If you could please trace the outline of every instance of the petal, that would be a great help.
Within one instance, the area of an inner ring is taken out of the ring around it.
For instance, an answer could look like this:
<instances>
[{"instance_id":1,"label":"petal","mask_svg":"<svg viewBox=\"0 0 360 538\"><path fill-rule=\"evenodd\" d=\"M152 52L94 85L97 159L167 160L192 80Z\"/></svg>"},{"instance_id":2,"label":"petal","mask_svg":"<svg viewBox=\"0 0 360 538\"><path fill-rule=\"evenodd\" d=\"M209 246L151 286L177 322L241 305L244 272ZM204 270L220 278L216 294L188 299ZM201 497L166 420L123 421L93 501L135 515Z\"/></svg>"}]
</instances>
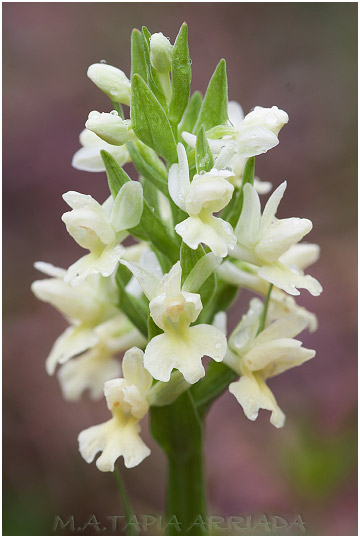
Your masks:
<instances>
[{"instance_id":1,"label":"petal","mask_svg":"<svg viewBox=\"0 0 360 538\"><path fill-rule=\"evenodd\" d=\"M72 286L79 286L88 276L101 273L103 277L108 277L113 274L119 261L121 258L124 248L120 245L109 245L100 253L89 253L70 266L65 277L65 282L70 282Z\"/></svg>"},{"instance_id":2,"label":"petal","mask_svg":"<svg viewBox=\"0 0 360 538\"><path fill-rule=\"evenodd\" d=\"M179 261L175 264L174 264L170 271L163 276L160 282L158 289L158 294L164 293L168 297L175 297L180 294L181 288L181 277L182 271L180 261Z\"/></svg>"},{"instance_id":3,"label":"petal","mask_svg":"<svg viewBox=\"0 0 360 538\"><path fill-rule=\"evenodd\" d=\"M88 389L91 399L96 400L100 399L103 395L103 391L104 383L109 380L118 377L121 373L120 363L111 357L103 356L94 350L68 362L61 367L58 372L58 376L63 396L66 400L73 401L78 401L86 390Z\"/></svg>"},{"instance_id":4,"label":"petal","mask_svg":"<svg viewBox=\"0 0 360 538\"><path fill-rule=\"evenodd\" d=\"M86 284L76 288L74 288L59 278L52 278L50 279L45 279L33 282L31 288L36 297L41 300L49 303L53 306L65 316L70 319L80 321L91 320L99 316L101 309L104 306L92 295L91 290Z\"/></svg>"},{"instance_id":5,"label":"petal","mask_svg":"<svg viewBox=\"0 0 360 538\"><path fill-rule=\"evenodd\" d=\"M49 276L57 278L62 278L66 275L66 270L61 268L59 268L49 263L40 261L38 261L33 264L36 269Z\"/></svg>"},{"instance_id":6,"label":"petal","mask_svg":"<svg viewBox=\"0 0 360 538\"><path fill-rule=\"evenodd\" d=\"M122 259L121 262L124 265L130 270L139 283L143 291L147 298L151 301L157 294L158 287L160 283L160 279L153 272L149 271L141 265L135 262L126 261Z\"/></svg>"},{"instance_id":7,"label":"petal","mask_svg":"<svg viewBox=\"0 0 360 538\"><path fill-rule=\"evenodd\" d=\"M239 173L235 170L234 162L237 162L237 148L235 142L224 145L215 161L214 166L216 169L220 170L230 166L230 167L234 172L235 174ZM243 162L243 157L239 157ZM234 179L231 179L232 183L234 183Z\"/></svg>"},{"instance_id":8,"label":"petal","mask_svg":"<svg viewBox=\"0 0 360 538\"><path fill-rule=\"evenodd\" d=\"M238 128L240 127L244 118L244 113L242 108L240 104L235 101L229 101L228 104L228 117L233 126L237 127Z\"/></svg>"},{"instance_id":9,"label":"petal","mask_svg":"<svg viewBox=\"0 0 360 538\"><path fill-rule=\"evenodd\" d=\"M263 303L257 298L253 298L250 302L249 308L246 314L243 315L240 322L236 327L229 339L229 346L234 349L237 353L241 354L253 341L257 333L259 326L259 320L263 310Z\"/></svg>"},{"instance_id":10,"label":"petal","mask_svg":"<svg viewBox=\"0 0 360 538\"><path fill-rule=\"evenodd\" d=\"M182 335L177 336L165 334L162 334L155 337L150 341L145 350L144 365L154 378L160 381L169 381L171 372L176 367L183 375L186 381L191 384L196 382L205 375L205 371L201 362L201 356L197 349L194 348L189 340Z\"/></svg>"},{"instance_id":11,"label":"petal","mask_svg":"<svg viewBox=\"0 0 360 538\"><path fill-rule=\"evenodd\" d=\"M254 186L258 194L262 195L263 194L267 194L271 191L272 187L272 183L267 181L262 181L258 178L255 177L254 180Z\"/></svg>"},{"instance_id":12,"label":"petal","mask_svg":"<svg viewBox=\"0 0 360 538\"><path fill-rule=\"evenodd\" d=\"M144 367L144 352L138 348L133 347L125 353L122 364L123 376L127 383L134 385L138 388L139 392L144 395L151 386L152 382L152 378L148 371Z\"/></svg>"},{"instance_id":13,"label":"petal","mask_svg":"<svg viewBox=\"0 0 360 538\"><path fill-rule=\"evenodd\" d=\"M55 371L57 364L63 364L71 358L79 354L96 345L98 341L98 339L93 330L80 326L76 327L69 327L56 341L46 361L46 370L49 375L53 375Z\"/></svg>"},{"instance_id":14,"label":"petal","mask_svg":"<svg viewBox=\"0 0 360 538\"><path fill-rule=\"evenodd\" d=\"M243 270L235 265L235 264L225 260L217 270L217 273L221 279L230 284L240 287L245 287L261 294L266 295L269 286L267 282L259 277L257 274L247 270Z\"/></svg>"},{"instance_id":15,"label":"petal","mask_svg":"<svg viewBox=\"0 0 360 538\"><path fill-rule=\"evenodd\" d=\"M283 197L285 191L287 186L287 182L285 180L273 193L270 197L265 206L261 220L260 230L262 235L271 224L274 219L280 202Z\"/></svg>"},{"instance_id":16,"label":"petal","mask_svg":"<svg viewBox=\"0 0 360 538\"><path fill-rule=\"evenodd\" d=\"M255 248L255 253L259 258L268 262L272 262L278 259L283 254L293 245L302 239L305 235L311 231L312 227L312 223L309 219L291 218L276 221L271 224Z\"/></svg>"},{"instance_id":17,"label":"petal","mask_svg":"<svg viewBox=\"0 0 360 538\"><path fill-rule=\"evenodd\" d=\"M266 152L280 143L276 135L270 130L264 127L250 126L248 127L242 128L237 138L238 150L242 156L247 158L261 154Z\"/></svg>"},{"instance_id":18,"label":"petal","mask_svg":"<svg viewBox=\"0 0 360 538\"><path fill-rule=\"evenodd\" d=\"M249 184L245 184L243 191L244 195L243 206L240 217L235 229L235 233L240 243L249 247L254 245L258 240L260 229L261 209L259 197L254 187Z\"/></svg>"},{"instance_id":19,"label":"petal","mask_svg":"<svg viewBox=\"0 0 360 538\"><path fill-rule=\"evenodd\" d=\"M262 344L280 338L292 338L296 336L302 332L305 328L307 324L306 320L301 316L294 314L290 314L273 322L267 327L257 336L256 340L256 344Z\"/></svg>"},{"instance_id":20,"label":"petal","mask_svg":"<svg viewBox=\"0 0 360 538\"><path fill-rule=\"evenodd\" d=\"M183 131L181 135L184 140L190 147L195 148L196 144L196 135Z\"/></svg>"},{"instance_id":21,"label":"petal","mask_svg":"<svg viewBox=\"0 0 360 538\"><path fill-rule=\"evenodd\" d=\"M98 459L96 463L99 470L105 472L114 470L114 465L119 456L123 456L125 467L132 468L140 464L146 457L150 455L150 450L145 444L139 436L140 426L136 423L130 423L123 427L117 428L113 434L108 440L102 454Z\"/></svg>"},{"instance_id":22,"label":"petal","mask_svg":"<svg viewBox=\"0 0 360 538\"><path fill-rule=\"evenodd\" d=\"M276 368L274 365L280 362L288 365L283 371L298 365L315 356L315 351L300 347L302 344L300 341L289 338L281 338L258 345L255 344L241 359L246 368L252 371L262 370L265 376L265 368L267 377L275 375Z\"/></svg>"},{"instance_id":23,"label":"petal","mask_svg":"<svg viewBox=\"0 0 360 538\"><path fill-rule=\"evenodd\" d=\"M287 266L292 267L299 269L304 269L316 262L319 258L320 254L320 249L319 245L315 244L307 243L302 243L293 245L283 254L279 260L282 263Z\"/></svg>"},{"instance_id":24,"label":"petal","mask_svg":"<svg viewBox=\"0 0 360 538\"><path fill-rule=\"evenodd\" d=\"M189 340L192 346L200 356L207 356L218 362L222 361L225 355L227 348L227 340L224 332L220 329L214 326L206 324L199 324L189 328Z\"/></svg>"},{"instance_id":25,"label":"petal","mask_svg":"<svg viewBox=\"0 0 360 538\"><path fill-rule=\"evenodd\" d=\"M265 265L258 270L258 275L291 295L299 295L300 293L296 288L302 288L306 289L314 296L318 296L322 291L322 286L317 280L309 275L303 275L296 273L289 268L279 263L275 263L271 264Z\"/></svg>"},{"instance_id":26,"label":"petal","mask_svg":"<svg viewBox=\"0 0 360 538\"><path fill-rule=\"evenodd\" d=\"M101 213L101 206L91 195L87 195L79 193L75 191L69 191L64 193L62 197L64 200L73 210L86 208L92 211Z\"/></svg>"},{"instance_id":27,"label":"petal","mask_svg":"<svg viewBox=\"0 0 360 538\"><path fill-rule=\"evenodd\" d=\"M138 225L139 224L143 209L143 192L141 184L138 182L132 181L124 184L119 191L114 201L110 219L111 220L111 224L116 232L127 230Z\"/></svg>"},{"instance_id":28,"label":"petal","mask_svg":"<svg viewBox=\"0 0 360 538\"><path fill-rule=\"evenodd\" d=\"M203 243L210 247L210 248L215 255L222 258L226 256L231 249L236 245L236 239L231 225L227 222L210 214L206 216L202 215L201 218L196 216L187 219L176 225L175 230L182 238L185 243L192 249L197 249L200 243Z\"/></svg>"},{"instance_id":29,"label":"petal","mask_svg":"<svg viewBox=\"0 0 360 538\"><path fill-rule=\"evenodd\" d=\"M257 380L254 376L242 376L239 381L229 384L229 392L232 393L243 408L245 414L248 419L254 421L258 416L259 409L265 409L271 411L271 415L270 422L277 428L283 427L285 420L285 416L279 407L272 392L267 386L264 381Z\"/></svg>"},{"instance_id":30,"label":"petal","mask_svg":"<svg viewBox=\"0 0 360 538\"><path fill-rule=\"evenodd\" d=\"M186 211L185 201L189 191L190 185L188 161L185 149L183 145L180 142L177 146L178 160L178 164L176 163L170 167L168 179L168 187L170 196L176 205L183 210Z\"/></svg>"}]
</instances>

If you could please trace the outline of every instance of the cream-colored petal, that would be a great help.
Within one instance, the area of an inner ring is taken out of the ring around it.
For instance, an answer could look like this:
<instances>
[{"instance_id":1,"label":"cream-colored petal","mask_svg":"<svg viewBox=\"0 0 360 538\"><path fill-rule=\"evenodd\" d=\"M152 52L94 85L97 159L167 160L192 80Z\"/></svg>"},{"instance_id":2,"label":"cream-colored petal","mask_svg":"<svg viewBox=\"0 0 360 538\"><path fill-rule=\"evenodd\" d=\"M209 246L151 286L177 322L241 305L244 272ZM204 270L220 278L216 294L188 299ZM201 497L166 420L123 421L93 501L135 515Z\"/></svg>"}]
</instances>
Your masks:
<instances>
[{"instance_id":1,"label":"cream-colored petal","mask_svg":"<svg viewBox=\"0 0 360 538\"><path fill-rule=\"evenodd\" d=\"M234 395L237 400L243 408L245 414L248 419L254 421L258 416L259 409L263 409L271 411L271 415L270 422L277 428L283 427L285 420L285 416L279 407L272 392L266 385L264 381L257 380L254 376L242 376L239 381L229 384L229 392Z\"/></svg>"},{"instance_id":2,"label":"cream-colored petal","mask_svg":"<svg viewBox=\"0 0 360 538\"><path fill-rule=\"evenodd\" d=\"M240 104L235 101L229 101L228 104L228 117L231 123L234 127L240 128L243 120L244 118L244 114L243 109Z\"/></svg>"},{"instance_id":3,"label":"cream-colored petal","mask_svg":"<svg viewBox=\"0 0 360 538\"><path fill-rule=\"evenodd\" d=\"M298 335L306 328L307 322L305 318L295 314L290 314L275 321L274 321L259 334L256 339L256 344L262 344L280 338L292 338Z\"/></svg>"},{"instance_id":4,"label":"cream-colored petal","mask_svg":"<svg viewBox=\"0 0 360 538\"><path fill-rule=\"evenodd\" d=\"M168 297L175 297L180 294L181 288L181 277L182 271L180 261L179 261L175 264L174 264L170 271L163 276L160 282L158 289L158 294L164 293Z\"/></svg>"},{"instance_id":5,"label":"cream-colored petal","mask_svg":"<svg viewBox=\"0 0 360 538\"><path fill-rule=\"evenodd\" d=\"M143 192L141 184L138 182L132 181L124 184L119 191L114 201L110 219L112 227L117 232L126 230L136 226L140 221L143 209Z\"/></svg>"},{"instance_id":6,"label":"cream-colored petal","mask_svg":"<svg viewBox=\"0 0 360 538\"><path fill-rule=\"evenodd\" d=\"M194 350L194 354L197 353L202 357L207 356L218 362L222 361L225 355L227 348L227 340L223 331L214 326L206 324L199 324L189 328L189 341Z\"/></svg>"},{"instance_id":7,"label":"cream-colored petal","mask_svg":"<svg viewBox=\"0 0 360 538\"><path fill-rule=\"evenodd\" d=\"M266 152L280 143L276 135L270 130L264 127L252 126L241 129L237 137L238 150L241 155L248 158L259 155Z\"/></svg>"},{"instance_id":8,"label":"cream-colored petal","mask_svg":"<svg viewBox=\"0 0 360 538\"><path fill-rule=\"evenodd\" d=\"M168 179L168 187L170 196L176 205L183 210L186 211L185 201L189 191L190 185L188 161L185 149L182 143L177 144L178 162L174 164L170 167Z\"/></svg>"},{"instance_id":9,"label":"cream-colored petal","mask_svg":"<svg viewBox=\"0 0 360 538\"><path fill-rule=\"evenodd\" d=\"M113 274L119 261L121 258L124 248L122 245L109 245L101 253L90 253L84 256L68 268L65 278L65 282L70 282L72 286L78 286L89 276L95 274L100 274L105 277L108 277Z\"/></svg>"},{"instance_id":10,"label":"cream-colored petal","mask_svg":"<svg viewBox=\"0 0 360 538\"><path fill-rule=\"evenodd\" d=\"M318 296L322 291L322 286L317 280L309 275L303 275L296 273L282 264L278 263L265 265L258 270L258 275L291 295L299 295L300 293L296 288L302 288L306 289L314 296Z\"/></svg>"},{"instance_id":11,"label":"cream-colored petal","mask_svg":"<svg viewBox=\"0 0 360 538\"><path fill-rule=\"evenodd\" d=\"M273 341L258 345L254 345L242 358L242 361L248 370L252 371L267 370L267 374L266 377L274 375L275 368L273 368L273 363L279 362L288 364L289 365L287 369L292 367L292 365L297 365L315 356L315 351L302 348L302 344L300 341L289 338L280 338Z\"/></svg>"},{"instance_id":12,"label":"cream-colored petal","mask_svg":"<svg viewBox=\"0 0 360 538\"><path fill-rule=\"evenodd\" d=\"M114 465L117 458L123 455L125 467L132 468L140 464L146 457L150 455L150 450L141 439L139 434L140 430L140 427L137 422L131 422L123 427L119 427L108 440L103 451L101 456L97 459L96 464L99 470L105 472L114 470Z\"/></svg>"},{"instance_id":13,"label":"cream-colored petal","mask_svg":"<svg viewBox=\"0 0 360 538\"><path fill-rule=\"evenodd\" d=\"M66 275L66 270L55 266L52 264L46 262L38 261L34 263L34 267L38 270L47 275L53 277L58 278L62 278Z\"/></svg>"},{"instance_id":14,"label":"cream-colored petal","mask_svg":"<svg viewBox=\"0 0 360 538\"><path fill-rule=\"evenodd\" d=\"M260 180L259 178L255 177L254 180L254 189L255 187L257 193L261 195L267 194L271 191L272 187L272 183L267 181Z\"/></svg>"},{"instance_id":15,"label":"cream-colored petal","mask_svg":"<svg viewBox=\"0 0 360 538\"><path fill-rule=\"evenodd\" d=\"M63 364L73 357L95 346L98 341L98 339L93 330L87 328L82 326L76 327L68 327L65 331L55 342L49 355L46 361L46 370L49 375L53 375L55 371L57 364Z\"/></svg>"},{"instance_id":16,"label":"cream-colored petal","mask_svg":"<svg viewBox=\"0 0 360 538\"><path fill-rule=\"evenodd\" d=\"M240 323L236 327L230 337L229 342L229 346L237 352L237 353L242 354L254 340L258 330L260 317L263 311L263 303L257 298L253 298L250 302L248 312L242 316Z\"/></svg>"},{"instance_id":17,"label":"cream-colored petal","mask_svg":"<svg viewBox=\"0 0 360 538\"><path fill-rule=\"evenodd\" d=\"M263 234L265 230L269 227L274 219L280 202L283 197L285 191L287 186L287 182L285 180L273 193L270 197L265 206L261 220L260 233Z\"/></svg>"},{"instance_id":18,"label":"cream-colored petal","mask_svg":"<svg viewBox=\"0 0 360 538\"><path fill-rule=\"evenodd\" d=\"M248 247L252 247L257 241L259 237L261 213L261 209L259 196L253 186L249 184L246 184L243 189L244 197L242 211L238 222L235 229L235 233L238 239L239 243Z\"/></svg>"},{"instance_id":19,"label":"cream-colored petal","mask_svg":"<svg viewBox=\"0 0 360 538\"><path fill-rule=\"evenodd\" d=\"M236 238L231 225L227 222L219 218L210 215L201 215L201 218L192 216L178 224L175 228L176 231L190 248L197 249L200 243L206 244L212 251L215 255L222 258L226 256L231 249L236 245Z\"/></svg>"},{"instance_id":20,"label":"cream-colored petal","mask_svg":"<svg viewBox=\"0 0 360 538\"><path fill-rule=\"evenodd\" d=\"M63 396L66 400L73 401L78 401L85 391L89 391L90 398L98 401L103 395L103 391L104 383L109 380L118 377L121 373L120 363L111 357L107 356L103 356L94 350L87 353L64 364L58 371L58 376Z\"/></svg>"},{"instance_id":21,"label":"cream-colored petal","mask_svg":"<svg viewBox=\"0 0 360 538\"><path fill-rule=\"evenodd\" d=\"M312 223L309 219L291 218L274 221L265 231L255 248L255 252L258 257L268 262L272 262L276 260L288 250L293 245L302 239L305 235L311 231L312 227Z\"/></svg>"},{"instance_id":22,"label":"cream-colored petal","mask_svg":"<svg viewBox=\"0 0 360 538\"><path fill-rule=\"evenodd\" d=\"M320 254L320 249L319 245L315 244L307 243L299 243L291 246L279 259L281 263L289 267L293 267L299 269L304 269L316 262L319 258Z\"/></svg>"},{"instance_id":23,"label":"cream-colored petal","mask_svg":"<svg viewBox=\"0 0 360 538\"><path fill-rule=\"evenodd\" d=\"M122 258L121 263L124 265L130 270L139 283L144 293L150 301L155 297L156 297L158 288L160 281L158 275L144 267L139 263L127 261Z\"/></svg>"},{"instance_id":24,"label":"cream-colored petal","mask_svg":"<svg viewBox=\"0 0 360 538\"><path fill-rule=\"evenodd\" d=\"M147 391L151 386L152 382L152 378L148 371L144 367L144 352L138 348L133 347L126 352L123 359L122 366L123 374L124 378L129 384L134 385L139 389L140 394L145 395Z\"/></svg>"}]
</instances>

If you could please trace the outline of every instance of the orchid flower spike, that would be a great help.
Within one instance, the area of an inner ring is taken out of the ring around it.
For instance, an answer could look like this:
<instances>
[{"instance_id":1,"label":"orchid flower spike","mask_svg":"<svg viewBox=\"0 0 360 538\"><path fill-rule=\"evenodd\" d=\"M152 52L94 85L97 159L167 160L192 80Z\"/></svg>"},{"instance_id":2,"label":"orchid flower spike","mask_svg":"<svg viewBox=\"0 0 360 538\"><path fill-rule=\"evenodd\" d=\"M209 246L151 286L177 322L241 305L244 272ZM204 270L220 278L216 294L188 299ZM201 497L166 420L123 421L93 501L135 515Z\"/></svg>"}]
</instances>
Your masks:
<instances>
[{"instance_id":1,"label":"orchid flower spike","mask_svg":"<svg viewBox=\"0 0 360 538\"><path fill-rule=\"evenodd\" d=\"M169 193L175 204L181 209L189 214L189 218L176 225L175 230L190 248L195 249L202 243L206 244L216 256L225 257L236 244L236 239L231 225L222 219L213 216L213 213L219 211L225 207L231 199L234 187L228 179L234 175L231 171L213 169L209 172L195 175L191 183L189 177L189 170L186 152L184 146L179 142L177 149L179 162L172 165L169 172Z\"/></svg>"},{"instance_id":2,"label":"orchid flower spike","mask_svg":"<svg viewBox=\"0 0 360 538\"><path fill-rule=\"evenodd\" d=\"M51 277L33 282L32 290L37 298L54 306L72 324L56 341L46 361L46 369L49 375L53 375L58 363L63 364L73 357L95 346L98 342L98 336L95 329L105 321L118 314L118 310L114 302L114 286L110 279L105 279L99 275L92 276L75 288L65 281L66 271L44 262L36 262L35 267L39 270Z\"/></svg>"},{"instance_id":3,"label":"orchid flower spike","mask_svg":"<svg viewBox=\"0 0 360 538\"><path fill-rule=\"evenodd\" d=\"M140 349L133 347L125 353L122 365L123 377L107 381L103 387L108 409L112 412L112 418L105 423L94 426L82 431L78 437L80 453L87 463L91 463L98 452L102 452L101 456L97 459L96 464L99 470L105 472L113 472L115 461L122 455L126 467L131 468L137 466L150 454L150 450L139 436L140 428L139 421L147 414L149 406L146 395L151 386L152 380L151 376L143 365L143 353Z\"/></svg>"},{"instance_id":4,"label":"orchid flower spike","mask_svg":"<svg viewBox=\"0 0 360 538\"><path fill-rule=\"evenodd\" d=\"M303 317L295 315L289 315L272 322L262 331L258 334L260 319L263 309L263 303L258 299L252 299L248 311L229 339L229 347L224 362L241 376L239 380L230 384L229 390L235 397L243 408L245 414L249 420L256 420L260 408L271 411L270 421L275 427L279 428L283 426L285 421L285 415L279 407L272 392L266 383L267 379L275 376L289 369L302 364L315 356L315 351L301 347L303 343L293 338L307 326L307 322Z\"/></svg>"},{"instance_id":5,"label":"orchid flower spike","mask_svg":"<svg viewBox=\"0 0 360 538\"><path fill-rule=\"evenodd\" d=\"M75 169L92 172L105 172L105 166L99 151L104 150L111 154L112 156L118 163L121 166L131 161L129 154L125 145L121 146L115 146L109 144L100 138L93 132L85 128L80 134L80 143L82 147L74 154L72 161L72 165Z\"/></svg>"},{"instance_id":6,"label":"orchid flower spike","mask_svg":"<svg viewBox=\"0 0 360 538\"><path fill-rule=\"evenodd\" d=\"M150 314L157 326L163 330L163 334L155 336L148 344L145 350L144 365L155 379L166 382L170 379L171 371L175 368L181 372L188 383L193 384L206 374L201 361L202 357L206 355L218 362L223 359L227 347L226 338L220 330L208 324L201 324L190 326L197 318L202 308L201 298L199 294L186 291L189 280L185 281L183 288L181 288L181 267L180 262L176 263L169 272L160 279L153 273L149 272L138 264L131 263L121 260L123 264L127 266L138 280L150 302Z\"/></svg>"},{"instance_id":7,"label":"orchid flower spike","mask_svg":"<svg viewBox=\"0 0 360 538\"><path fill-rule=\"evenodd\" d=\"M62 218L69 233L81 247L87 249L91 252L70 266L65 276L65 281L76 287L90 275L99 273L106 277L112 275L124 251L124 247L119 244L127 237L129 229L137 225L141 217L143 206L143 198L142 187L140 183L131 181L122 186L114 201L111 196L101 205L90 196L70 191L62 196L73 210L63 214Z\"/></svg>"},{"instance_id":8,"label":"orchid flower spike","mask_svg":"<svg viewBox=\"0 0 360 538\"><path fill-rule=\"evenodd\" d=\"M94 330L94 334L97 339L96 345L78 357L74 358L61 366L58 372L58 376L63 396L66 400L73 401L78 401L87 389L91 398L95 400L100 399L102 395L104 383L109 380L120 376L121 372L120 362L116 360L115 356L133 346L145 347L146 341L144 337L125 316L121 313L97 326Z\"/></svg>"},{"instance_id":9,"label":"orchid flower spike","mask_svg":"<svg viewBox=\"0 0 360 538\"><path fill-rule=\"evenodd\" d=\"M320 283L314 278L296 269L290 260L291 254L290 248L295 246L312 228L312 222L307 219L297 218L277 219L275 215L287 185L286 180L276 189L269 199L262 214L259 197L254 187L250 184L246 184L244 188L244 199L242 211L235 230L238 242L232 253L234 257L254 265L258 268L257 275L292 295L299 295L298 288L305 288L314 296L320 295L322 288Z\"/></svg>"}]
</instances>

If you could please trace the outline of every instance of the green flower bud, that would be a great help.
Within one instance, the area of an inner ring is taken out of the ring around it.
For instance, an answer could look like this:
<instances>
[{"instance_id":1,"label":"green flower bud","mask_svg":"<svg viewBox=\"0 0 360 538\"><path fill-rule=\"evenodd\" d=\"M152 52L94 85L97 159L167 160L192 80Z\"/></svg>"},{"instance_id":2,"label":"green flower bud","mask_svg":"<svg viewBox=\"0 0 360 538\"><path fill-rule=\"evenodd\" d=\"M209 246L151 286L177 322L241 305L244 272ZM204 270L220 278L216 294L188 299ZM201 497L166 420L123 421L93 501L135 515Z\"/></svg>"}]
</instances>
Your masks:
<instances>
[{"instance_id":1,"label":"green flower bud","mask_svg":"<svg viewBox=\"0 0 360 538\"><path fill-rule=\"evenodd\" d=\"M102 90L105 94L109 96L112 101L129 105L130 103L131 84L129 80L126 76L123 71L113 66L101 63L97 63L91 65L88 69L87 74L97 87Z\"/></svg>"},{"instance_id":2,"label":"green flower bud","mask_svg":"<svg viewBox=\"0 0 360 538\"><path fill-rule=\"evenodd\" d=\"M151 36L150 41L150 60L152 65L154 69L160 73L168 73L171 69L171 61L172 57L173 47L168 39L161 33L156 33Z\"/></svg>"},{"instance_id":3,"label":"green flower bud","mask_svg":"<svg viewBox=\"0 0 360 538\"><path fill-rule=\"evenodd\" d=\"M100 113L96 111L92 111L89 115L85 127L89 130L93 132L99 137L106 142L113 145L120 146L136 138L131 128L131 124L130 120L122 120L122 119L115 110L110 113Z\"/></svg>"}]
</instances>

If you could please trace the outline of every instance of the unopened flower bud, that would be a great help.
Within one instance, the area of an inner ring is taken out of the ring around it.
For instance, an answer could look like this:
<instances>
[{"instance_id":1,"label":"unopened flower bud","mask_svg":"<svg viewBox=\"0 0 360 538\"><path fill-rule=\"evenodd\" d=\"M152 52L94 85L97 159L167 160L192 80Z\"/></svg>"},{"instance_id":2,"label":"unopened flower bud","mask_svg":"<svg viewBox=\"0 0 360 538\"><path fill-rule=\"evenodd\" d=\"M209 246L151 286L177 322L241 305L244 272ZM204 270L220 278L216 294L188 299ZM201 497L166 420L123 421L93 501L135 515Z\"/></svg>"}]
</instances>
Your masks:
<instances>
[{"instance_id":1,"label":"unopened flower bud","mask_svg":"<svg viewBox=\"0 0 360 538\"><path fill-rule=\"evenodd\" d=\"M95 133L99 137L106 142L113 145L120 146L133 139L134 139L134 135L131 126L130 120L124 120L118 115L116 111L112 111L111 113L101 113L93 110L89 115L85 125L87 129Z\"/></svg>"},{"instance_id":2,"label":"unopened flower bud","mask_svg":"<svg viewBox=\"0 0 360 538\"><path fill-rule=\"evenodd\" d=\"M245 126L254 125L259 125L267 128L277 135L283 126L288 123L289 117L287 113L276 106L270 108L266 108L258 106L256 106L251 112L247 114L242 123L244 127Z\"/></svg>"},{"instance_id":3,"label":"unopened flower bud","mask_svg":"<svg viewBox=\"0 0 360 538\"><path fill-rule=\"evenodd\" d=\"M91 65L88 69L87 74L90 79L94 82L96 86L109 96L112 101L129 105L130 103L131 83L123 71L113 66L101 63L97 63Z\"/></svg>"},{"instance_id":4,"label":"unopened flower bud","mask_svg":"<svg viewBox=\"0 0 360 538\"><path fill-rule=\"evenodd\" d=\"M168 73L171 69L171 61L172 57L173 47L168 39L161 33L156 33L151 36L150 41L150 60L152 65L154 69L160 73Z\"/></svg>"}]
</instances>

